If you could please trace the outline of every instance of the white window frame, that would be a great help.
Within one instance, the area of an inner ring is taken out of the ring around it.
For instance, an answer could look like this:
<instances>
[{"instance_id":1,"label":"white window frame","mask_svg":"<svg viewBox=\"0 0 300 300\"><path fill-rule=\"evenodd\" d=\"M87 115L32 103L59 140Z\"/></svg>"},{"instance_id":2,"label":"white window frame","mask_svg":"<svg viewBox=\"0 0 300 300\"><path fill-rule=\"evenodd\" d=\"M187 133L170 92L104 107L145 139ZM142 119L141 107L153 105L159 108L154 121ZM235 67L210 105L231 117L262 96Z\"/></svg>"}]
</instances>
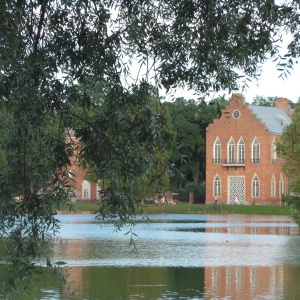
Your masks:
<instances>
[{"instance_id":1,"label":"white window frame","mask_svg":"<svg viewBox=\"0 0 300 300\"><path fill-rule=\"evenodd\" d=\"M213 191L214 197L220 197L221 195L221 180L218 174L217 174L214 179L213 184Z\"/></svg>"},{"instance_id":2,"label":"white window frame","mask_svg":"<svg viewBox=\"0 0 300 300\"><path fill-rule=\"evenodd\" d=\"M221 163L221 143L219 138L217 137L214 143L213 152L213 162L216 163Z\"/></svg>"},{"instance_id":3,"label":"white window frame","mask_svg":"<svg viewBox=\"0 0 300 300\"><path fill-rule=\"evenodd\" d=\"M259 163L260 161L260 145L259 140L255 137L252 143L252 153L251 155L252 159L252 163Z\"/></svg>"},{"instance_id":4,"label":"white window frame","mask_svg":"<svg viewBox=\"0 0 300 300\"><path fill-rule=\"evenodd\" d=\"M279 193L280 199L282 198L282 194L284 194L284 182L282 174L280 174L279 187Z\"/></svg>"},{"instance_id":5,"label":"white window frame","mask_svg":"<svg viewBox=\"0 0 300 300\"><path fill-rule=\"evenodd\" d=\"M228 158L228 163L230 164L234 163L235 157L235 143L233 138L231 137L229 141L227 146L228 150L228 155L227 160Z\"/></svg>"},{"instance_id":6,"label":"white window frame","mask_svg":"<svg viewBox=\"0 0 300 300\"><path fill-rule=\"evenodd\" d=\"M82 199L87 199L88 201L91 197L91 185L89 181L85 180L82 183Z\"/></svg>"},{"instance_id":7,"label":"white window frame","mask_svg":"<svg viewBox=\"0 0 300 300\"><path fill-rule=\"evenodd\" d=\"M274 174L273 174L271 182L271 198L275 198L276 196L276 180Z\"/></svg>"},{"instance_id":8,"label":"white window frame","mask_svg":"<svg viewBox=\"0 0 300 300\"><path fill-rule=\"evenodd\" d=\"M237 159L238 163L245 163L245 143L242 137L241 137L238 142L238 144Z\"/></svg>"},{"instance_id":9,"label":"white window frame","mask_svg":"<svg viewBox=\"0 0 300 300\"><path fill-rule=\"evenodd\" d=\"M254 175L251 182L251 193L253 198L256 198L260 196L260 182L258 177L257 174L254 174Z\"/></svg>"}]
</instances>

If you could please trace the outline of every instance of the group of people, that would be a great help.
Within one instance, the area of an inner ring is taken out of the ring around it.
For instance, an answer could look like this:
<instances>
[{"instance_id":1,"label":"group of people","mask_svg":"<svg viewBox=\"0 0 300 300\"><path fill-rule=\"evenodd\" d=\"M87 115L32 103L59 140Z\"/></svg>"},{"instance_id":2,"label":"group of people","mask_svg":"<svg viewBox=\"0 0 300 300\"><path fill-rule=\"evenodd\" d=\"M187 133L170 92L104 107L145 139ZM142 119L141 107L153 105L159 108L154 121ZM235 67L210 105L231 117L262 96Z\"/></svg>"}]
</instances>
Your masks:
<instances>
[{"instance_id":1,"label":"group of people","mask_svg":"<svg viewBox=\"0 0 300 300\"><path fill-rule=\"evenodd\" d=\"M239 206L240 202L238 199L237 194L234 199L234 204L238 204ZM215 196L214 204L216 205L218 202L218 198L219 197Z\"/></svg>"},{"instance_id":2,"label":"group of people","mask_svg":"<svg viewBox=\"0 0 300 300\"><path fill-rule=\"evenodd\" d=\"M165 196L163 196L159 201L156 197L154 201L154 202L157 207L157 205L161 205L161 206L165 204L166 202Z\"/></svg>"}]
</instances>

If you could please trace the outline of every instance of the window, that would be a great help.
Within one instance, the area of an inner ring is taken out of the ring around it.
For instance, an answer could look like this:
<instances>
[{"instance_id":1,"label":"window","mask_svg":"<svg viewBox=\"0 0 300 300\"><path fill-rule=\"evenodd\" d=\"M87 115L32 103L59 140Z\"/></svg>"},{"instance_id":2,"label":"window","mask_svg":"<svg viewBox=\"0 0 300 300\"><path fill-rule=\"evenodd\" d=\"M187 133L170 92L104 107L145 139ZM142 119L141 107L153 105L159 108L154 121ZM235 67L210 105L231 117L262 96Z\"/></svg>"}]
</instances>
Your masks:
<instances>
[{"instance_id":1,"label":"window","mask_svg":"<svg viewBox=\"0 0 300 300\"><path fill-rule=\"evenodd\" d=\"M252 197L259 197L260 191L260 183L258 178L257 175L255 175L252 180Z\"/></svg>"},{"instance_id":2,"label":"window","mask_svg":"<svg viewBox=\"0 0 300 300\"><path fill-rule=\"evenodd\" d=\"M239 118L240 116L240 112L237 110L236 109L233 113L233 117L235 118Z\"/></svg>"},{"instance_id":3,"label":"window","mask_svg":"<svg viewBox=\"0 0 300 300\"><path fill-rule=\"evenodd\" d=\"M219 176L217 174L214 180L214 197L220 197L221 195L221 181Z\"/></svg>"},{"instance_id":4,"label":"window","mask_svg":"<svg viewBox=\"0 0 300 300\"><path fill-rule=\"evenodd\" d=\"M90 199L90 193L91 187L90 182L89 182L86 180L85 179L82 183L82 199Z\"/></svg>"},{"instance_id":5,"label":"window","mask_svg":"<svg viewBox=\"0 0 300 300\"><path fill-rule=\"evenodd\" d=\"M280 200L282 197L283 192L284 194L284 181L281 173L280 177L279 186L279 192Z\"/></svg>"},{"instance_id":6,"label":"window","mask_svg":"<svg viewBox=\"0 0 300 300\"><path fill-rule=\"evenodd\" d=\"M271 182L271 197L274 198L276 197L276 182L274 174L273 174Z\"/></svg>"},{"instance_id":7,"label":"window","mask_svg":"<svg viewBox=\"0 0 300 300\"><path fill-rule=\"evenodd\" d=\"M235 151L235 144L233 138L231 138L228 144L228 163L234 163Z\"/></svg>"},{"instance_id":8,"label":"window","mask_svg":"<svg viewBox=\"0 0 300 300\"><path fill-rule=\"evenodd\" d=\"M77 197L76 188L75 187L71 187L70 189L70 193L69 194L71 197L71 201L74 202L76 201Z\"/></svg>"},{"instance_id":9,"label":"window","mask_svg":"<svg viewBox=\"0 0 300 300\"><path fill-rule=\"evenodd\" d=\"M243 164L245 163L245 144L242 138L241 138L238 143L238 163Z\"/></svg>"},{"instance_id":10,"label":"window","mask_svg":"<svg viewBox=\"0 0 300 300\"><path fill-rule=\"evenodd\" d=\"M70 170L69 172L69 176L70 178L74 178L76 175L76 170Z\"/></svg>"},{"instance_id":11,"label":"window","mask_svg":"<svg viewBox=\"0 0 300 300\"><path fill-rule=\"evenodd\" d=\"M257 138L255 138L252 144L252 163L259 163L260 161L260 146L259 142Z\"/></svg>"},{"instance_id":12,"label":"window","mask_svg":"<svg viewBox=\"0 0 300 300\"><path fill-rule=\"evenodd\" d=\"M213 161L213 163L221 163L221 143L218 137L217 138L214 144Z\"/></svg>"},{"instance_id":13,"label":"window","mask_svg":"<svg viewBox=\"0 0 300 300\"><path fill-rule=\"evenodd\" d=\"M276 148L276 140L274 136L271 147L271 159L272 163L276 164L277 155Z\"/></svg>"}]
</instances>

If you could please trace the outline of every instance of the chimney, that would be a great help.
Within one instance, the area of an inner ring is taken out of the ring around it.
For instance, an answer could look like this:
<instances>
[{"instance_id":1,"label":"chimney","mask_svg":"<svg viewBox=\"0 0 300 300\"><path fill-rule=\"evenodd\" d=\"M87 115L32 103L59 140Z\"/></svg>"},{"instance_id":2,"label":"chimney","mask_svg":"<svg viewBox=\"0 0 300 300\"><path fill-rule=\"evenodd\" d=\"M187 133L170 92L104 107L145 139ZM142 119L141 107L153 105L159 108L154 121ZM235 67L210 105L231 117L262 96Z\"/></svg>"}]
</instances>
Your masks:
<instances>
[{"instance_id":1,"label":"chimney","mask_svg":"<svg viewBox=\"0 0 300 300\"><path fill-rule=\"evenodd\" d=\"M274 107L280 108L284 110L289 116L293 116L292 115L294 111L295 110L291 109L291 101L289 99L285 98L277 98L274 102Z\"/></svg>"}]
</instances>

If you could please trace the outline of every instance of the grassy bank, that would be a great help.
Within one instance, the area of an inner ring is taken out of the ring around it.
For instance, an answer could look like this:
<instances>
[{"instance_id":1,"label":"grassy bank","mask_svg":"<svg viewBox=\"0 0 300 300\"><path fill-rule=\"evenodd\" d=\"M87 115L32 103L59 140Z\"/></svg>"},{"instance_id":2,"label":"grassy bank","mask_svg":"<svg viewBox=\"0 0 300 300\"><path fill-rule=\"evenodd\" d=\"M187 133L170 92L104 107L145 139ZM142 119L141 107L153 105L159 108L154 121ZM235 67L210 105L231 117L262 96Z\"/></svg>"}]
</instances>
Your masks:
<instances>
[{"instance_id":1,"label":"grassy bank","mask_svg":"<svg viewBox=\"0 0 300 300\"><path fill-rule=\"evenodd\" d=\"M263 206L229 205L209 205L197 204L179 203L175 204L177 205L158 207L160 206L149 205L145 205L140 208L145 212L150 214L151 213L207 213L230 214L258 214L281 215L290 215L290 207L284 206Z\"/></svg>"},{"instance_id":2,"label":"grassy bank","mask_svg":"<svg viewBox=\"0 0 300 300\"><path fill-rule=\"evenodd\" d=\"M140 212L141 211L148 214L157 214L166 213L173 214L202 213L232 214L256 214L279 215L290 215L290 207L286 206L263 206L257 205L253 206L243 205L214 205L192 204L181 202L177 202L176 205L155 206L154 204L147 204L137 207L137 211ZM82 202L83 203L77 202L73 204L76 212L93 212L97 210L98 206L96 203ZM63 213L63 211L60 212Z\"/></svg>"}]
</instances>

